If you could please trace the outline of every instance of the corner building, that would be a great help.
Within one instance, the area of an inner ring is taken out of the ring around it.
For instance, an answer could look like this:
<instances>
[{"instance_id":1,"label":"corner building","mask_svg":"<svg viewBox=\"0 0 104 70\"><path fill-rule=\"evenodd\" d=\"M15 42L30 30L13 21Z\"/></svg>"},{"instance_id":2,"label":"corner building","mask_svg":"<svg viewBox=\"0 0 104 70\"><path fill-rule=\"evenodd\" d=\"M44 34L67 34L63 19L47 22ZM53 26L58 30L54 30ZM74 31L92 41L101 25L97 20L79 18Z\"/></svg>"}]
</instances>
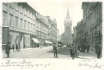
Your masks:
<instances>
[{"instance_id":1,"label":"corner building","mask_svg":"<svg viewBox=\"0 0 104 70\"><path fill-rule=\"evenodd\" d=\"M34 46L34 43L31 43L33 37L34 39L36 36L36 26L35 28L36 20L36 14L37 12L31 7L26 3L16 3L12 2L14 3L2 3L2 12L3 16L2 29L2 41L3 49L4 47L9 40L11 44L11 47L14 43L14 45L19 44L21 49L23 48L32 47Z\"/></svg>"}]
</instances>

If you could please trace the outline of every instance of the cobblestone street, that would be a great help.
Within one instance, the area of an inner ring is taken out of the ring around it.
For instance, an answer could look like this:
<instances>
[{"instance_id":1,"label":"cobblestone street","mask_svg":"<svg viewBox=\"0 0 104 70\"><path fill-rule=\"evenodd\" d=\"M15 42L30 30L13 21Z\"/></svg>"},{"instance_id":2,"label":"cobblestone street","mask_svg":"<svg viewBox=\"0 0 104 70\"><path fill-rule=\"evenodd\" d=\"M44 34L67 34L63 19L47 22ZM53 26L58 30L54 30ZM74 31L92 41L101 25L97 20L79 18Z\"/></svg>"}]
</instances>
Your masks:
<instances>
[{"instance_id":1,"label":"cobblestone street","mask_svg":"<svg viewBox=\"0 0 104 70\"><path fill-rule=\"evenodd\" d=\"M10 58L32 58L38 59L41 58L39 59L43 58L41 59L49 58L54 58L53 51L53 47L51 46L47 47L39 48L29 48L23 49L17 52L18 51L14 51L14 53L12 49L10 53ZM67 47L61 47L63 48L58 48L58 58L65 59L72 59L70 56L69 52L69 48ZM91 53L80 53L78 57L79 58L74 58L77 59L96 59L96 56L95 52L91 51L89 52ZM6 58L6 54L4 52L3 54L3 58Z\"/></svg>"}]
</instances>

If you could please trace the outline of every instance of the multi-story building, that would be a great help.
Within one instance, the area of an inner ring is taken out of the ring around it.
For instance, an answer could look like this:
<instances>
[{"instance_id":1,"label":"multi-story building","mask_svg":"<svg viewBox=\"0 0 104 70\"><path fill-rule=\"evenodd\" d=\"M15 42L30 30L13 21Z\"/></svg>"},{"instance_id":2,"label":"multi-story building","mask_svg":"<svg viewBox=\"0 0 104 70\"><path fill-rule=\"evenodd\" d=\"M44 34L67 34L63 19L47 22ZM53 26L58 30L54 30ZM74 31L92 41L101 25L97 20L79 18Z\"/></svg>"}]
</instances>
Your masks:
<instances>
[{"instance_id":1,"label":"multi-story building","mask_svg":"<svg viewBox=\"0 0 104 70\"><path fill-rule=\"evenodd\" d=\"M53 21L52 19L52 23L51 28L52 28L51 35L52 33L51 38L52 42L56 42L57 40L57 32L58 28L57 30L57 23L55 18Z\"/></svg>"},{"instance_id":2,"label":"multi-story building","mask_svg":"<svg viewBox=\"0 0 104 70\"><path fill-rule=\"evenodd\" d=\"M82 44L84 42L83 37L83 20L81 20L81 21L77 23L76 30L76 41L78 44Z\"/></svg>"},{"instance_id":3,"label":"multi-story building","mask_svg":"<svg viewBox=\"0 0 104 70\"><path fill-rule=\"evenodd\" d=\"M83 15L83 31L84 29L83 33L84 35L82 36L84 36L87 43L87 40L90 44L90 45L92 48L93 49L98 42L102 43L102 32L101 34L102 30L102 3L100 2L84 2L82 3Z\"/></svg>"},{"instance_id":4,"label":"multi-story building","mask_svg":"<svg viewBox=\"0 0 104 70\"><path fill-rule=\"evenodd\" d=\"M51 20L51 19L44 16L39 13L26 3L25 2L23 3L18 3L14 2L12 3L4 3L2 4L3 10L2 8L3 16L2 31L2 41L3 49L4 47L8 41L11 43L11 46L14 45L18 44L21 49L24 48L29 47L33 47L37 46L37 43L41 45L39 46L44 45L44 43L47 39L48 41L46 42L51 43L53 42L51 41L56 41L57 39L57 27L56 20ZM49 42L50 41L52 42Z\"/></svg>"},{"instance_id":5,"label":"multi-story building","mask_svg":"<svg viewBox=\"0 0 104 70\"><path fill-rule=\"evenodd\" d=\"M52 20L51 21L50 16L45 16L46 23L48 23L48 27L47 32L48 33L47 36L46 41L44 42L49 43L56 42L57 40L57 38L59 31L57 28L57 24L56 19Z\"/></svg>"},{"instance_id":6,"label":"multi-story building","mask_svg":"<svg viewBox=\"0 0 104 70\"><path fill-rule=\"evenodd\" d=\"M40 45L44 45L44 43L48 38L49 40L49 34L48 36L49 33L48 28L49 30L49 26L48 19L42 15L38 13L37 16L36 20L38 25L36 25L37 29L37 36L40 43Z\"/></svg>"},{"instance_id":7,"label":"multi-story building","mask_svg":"<svg viewBox=\"0 0 104 70\"><path fill-rule=\"evenodd\" d=\"M46 16L46 18L48 21L48 35L47 40L51 42L52 40L51 41L52 37L52 33L51 35L52 29L52 19L51 21L50 16Z\"/></svg>"},{"instance_id":8,"label":"multi-story building","mask_svg":"<svg viewBox=\"0 0 104 70\"><path fill-rule=\"evenodd\" d=\"M36 22L36 14L37 12L31 7L26 3L2 3L2 8L3 6L2 11L3 16L2 29L2 43L4 47L5 45L9 40L12 46L13 44L15 45L17 44L21 47L19 48L32 47L32 42L31 44L32 39L30 38L35 38L36 36L36 26L35 28Z\"/></svg>"}]
</instances>

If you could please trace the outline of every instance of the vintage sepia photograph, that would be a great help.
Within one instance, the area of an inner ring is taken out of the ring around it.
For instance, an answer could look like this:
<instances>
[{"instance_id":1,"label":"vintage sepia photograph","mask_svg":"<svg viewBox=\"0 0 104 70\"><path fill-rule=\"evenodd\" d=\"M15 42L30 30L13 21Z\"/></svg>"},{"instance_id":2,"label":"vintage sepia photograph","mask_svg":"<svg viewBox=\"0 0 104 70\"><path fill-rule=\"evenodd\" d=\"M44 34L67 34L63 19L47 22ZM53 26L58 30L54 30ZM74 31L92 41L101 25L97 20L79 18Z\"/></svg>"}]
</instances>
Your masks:
<instances>
[{"instance_id":1,"label":"vintage sepia photograph","mask_svg":"<svg viewBox=\"0 0 104 70\"><path fill-rule=\"evenodd\" d=\"M26 59L30 58L39 59L51 59L49 58L56 59L67 59L71 60L82 59L101 59L102 57L102 2L98 1L90 2L57 2L57 1L54 3L50 1L51 2L42 2L44 1L38 2L39 1L35 2L2 2L2 28L1 26L2 30L2 58L5 59Z\"/></svg>"}]
</instances>

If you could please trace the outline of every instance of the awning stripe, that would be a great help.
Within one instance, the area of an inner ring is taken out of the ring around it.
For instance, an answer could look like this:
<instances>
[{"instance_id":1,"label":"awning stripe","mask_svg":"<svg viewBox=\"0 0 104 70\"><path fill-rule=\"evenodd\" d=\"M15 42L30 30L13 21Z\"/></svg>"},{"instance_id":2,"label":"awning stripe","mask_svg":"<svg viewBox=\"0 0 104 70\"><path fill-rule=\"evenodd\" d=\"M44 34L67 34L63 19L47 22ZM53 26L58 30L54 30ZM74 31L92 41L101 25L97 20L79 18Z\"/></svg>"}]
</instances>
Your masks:
<instances>
[{"instance_id":1,"label":"awning stripe","mask_svg":"<svg viewBox=\"0 0 104 70\"><path fill-rule=\"evenodd\" d=\"M32 38L35 43L39 43L38 39L34 38Z\"/></svg>"}]
</instances>

